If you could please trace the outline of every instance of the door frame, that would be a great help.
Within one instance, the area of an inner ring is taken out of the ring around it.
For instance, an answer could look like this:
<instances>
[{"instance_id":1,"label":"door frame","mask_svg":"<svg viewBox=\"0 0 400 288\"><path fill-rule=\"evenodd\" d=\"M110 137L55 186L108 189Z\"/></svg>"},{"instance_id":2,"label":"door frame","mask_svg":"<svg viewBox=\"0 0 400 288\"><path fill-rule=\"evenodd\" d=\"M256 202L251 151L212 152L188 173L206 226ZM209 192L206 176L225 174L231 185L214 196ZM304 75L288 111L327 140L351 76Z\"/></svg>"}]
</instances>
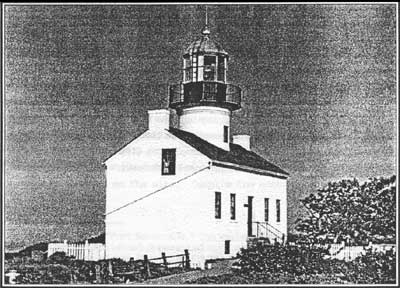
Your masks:
<instances>
[{"instance_id":1,"label":"door frame","mask_svg":"<svg viewBox=\"0 0 400 288\"><path fill-rule=\"evenodd\" d=\"M254 236L253 233L253 200L254 196L249 196L247 197L248 199L247 204L245 205L247 208L247 236L249 237Z\"/></svg>"}]
</instances>

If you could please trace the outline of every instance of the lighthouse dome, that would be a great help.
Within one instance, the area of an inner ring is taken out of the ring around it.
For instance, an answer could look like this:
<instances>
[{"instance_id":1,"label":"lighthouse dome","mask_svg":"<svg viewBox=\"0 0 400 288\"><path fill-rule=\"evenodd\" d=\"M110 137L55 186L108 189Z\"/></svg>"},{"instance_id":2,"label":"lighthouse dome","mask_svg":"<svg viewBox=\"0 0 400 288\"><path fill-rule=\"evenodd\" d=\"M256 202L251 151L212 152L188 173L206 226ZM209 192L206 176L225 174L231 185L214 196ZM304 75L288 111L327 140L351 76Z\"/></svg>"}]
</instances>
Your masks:
<instances>
[{"instance_id":1,"label":"lighthouse dome","mask_svg":"<svg viewBox=\"0 0 400 288\"><path fill-rule=\"evenodd\" d=\"M202 37L191 43L187 48L184 53L184 56L188 55L199 54L205 54L209 53L212 54L221 54L228 55L228 53L224 50L220 44L213 40L209 38L210 30L206 27L202 32Z\"/></svg>"}]
</instances>

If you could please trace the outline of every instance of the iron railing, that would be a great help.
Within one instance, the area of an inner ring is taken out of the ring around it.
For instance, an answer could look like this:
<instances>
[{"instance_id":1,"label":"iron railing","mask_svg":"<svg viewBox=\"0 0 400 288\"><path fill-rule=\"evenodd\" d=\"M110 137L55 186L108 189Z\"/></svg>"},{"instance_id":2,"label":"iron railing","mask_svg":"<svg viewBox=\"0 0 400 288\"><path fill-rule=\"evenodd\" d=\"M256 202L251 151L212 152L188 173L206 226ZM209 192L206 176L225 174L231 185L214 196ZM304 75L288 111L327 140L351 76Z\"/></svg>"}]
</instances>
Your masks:
<instances>
[{"instance_id":1,"label":"iron railing","mask_svg":"<svg viewBox=\"0 0 400 288\"><path fill-rule=\"evenodd\" d=\"M173 84L169 86L169 103L171 108L183 108L197 105L216 106L227 108L231 110L238 110L241 106L241 88L235 85L218 82L208 82L194 82Z\"/></svg>"},{"instance_id":2,"label":"iron railing","mask_svg":"<svg viewBox=\"0 0 400 288\"><path fill-rule=\"evenodd\" d=\"M252 223L256 225L256 237L259 238L267 238L271 241L278 241L284 243L286 239L285 238L285 234L283 233L278 229L267 222L261 222L257 221Z\"/></svg>"}]
</instances>

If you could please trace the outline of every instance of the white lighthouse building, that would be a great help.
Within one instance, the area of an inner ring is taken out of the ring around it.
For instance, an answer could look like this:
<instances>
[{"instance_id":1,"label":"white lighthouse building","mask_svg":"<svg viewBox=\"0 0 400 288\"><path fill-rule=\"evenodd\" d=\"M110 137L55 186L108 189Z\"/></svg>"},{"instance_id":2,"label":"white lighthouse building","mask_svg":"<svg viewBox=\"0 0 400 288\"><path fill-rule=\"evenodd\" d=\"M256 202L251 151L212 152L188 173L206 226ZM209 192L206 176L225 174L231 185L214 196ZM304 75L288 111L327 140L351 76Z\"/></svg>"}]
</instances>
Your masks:
<instances>
[{"instance_id":1,"label":"white lighthouse building","mask_svg":"<svg viewBox=\"0 0 400 288\"><path fill-rule=\"evenodd\" d=\"M131 257L142 258L145 253L151 257L159 257L162 251L167 254L179 254L188 248L193 266L203 267L206 259L232 257L253 238L267 238L271 241L284 241L287 231L287 183L288 173L250 150L250 135L231 135L231 114L241 108L241 89L227 82L227 71L228 55L221 46L211 39L209 30L205 27L200 38L186 49L183 56L183 79L181 83L169 86L169 108L176 109L179 120L178 128L170 127L170 112L166 109L148 111L149 120L147 131L123 147L104 161L106 168L106 257L127 259Z\"/></svg>"}]
</instances>

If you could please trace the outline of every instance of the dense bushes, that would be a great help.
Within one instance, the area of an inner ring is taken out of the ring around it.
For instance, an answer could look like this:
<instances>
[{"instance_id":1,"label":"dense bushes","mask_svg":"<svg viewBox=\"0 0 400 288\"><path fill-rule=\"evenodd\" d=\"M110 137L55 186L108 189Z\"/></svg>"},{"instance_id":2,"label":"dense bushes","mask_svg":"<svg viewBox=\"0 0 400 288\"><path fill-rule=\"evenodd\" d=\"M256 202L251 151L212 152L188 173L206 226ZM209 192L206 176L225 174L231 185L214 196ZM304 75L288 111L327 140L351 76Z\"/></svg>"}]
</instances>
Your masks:
<instances>
[{"instance_id":1,"label":"dense bushes","mask_svg":"<svg viewBox=\"0 0 400 288\"><path fill-rule=\"evenodd\" d=\"M328 259L324 257L326 251L320 248L316 248L304 246L292 246L286 245L264 246L260 245L249 249L242 249L238 255L241 275L254 280L258 282L261 279L267 283L271 282L276 283L317 283L321 282L328 283L390 283L395 281L395 256L394 251L388 251L388 253L375 253L369 249L366 254L348 262L334 259Z\"/></svg>"},{"instance_id":2,"label":"dense bushes","mask_svg":"<svg viewBox=\"0 0 400 288\"><path fill-rule=\"evenodd\" d=\"M337 242L346 241L353 245L366 245L370 242L377 243L395 243L396 220L396 188L395 184L396 176L389 178L374 178L362 184L355 180L343 180L339 182L330 183L324 188L318 190L318 193L309 195L301 201L309 214L308 217L299 220L295 228L297 232L310 242Z\"/></svg>"},{"instance_id":3,"label":"dense bushes","mask_svg":"<svg viewBox=\"0 0 400 288\"><path fill-rule=\"evenodd\" d=\"M335 259L328 259L324 257L325 251L319 248L314 248L306 246L272 245L265 246L261 245L257 245L248 249L242 249L238 255L238 261L239 269L223 275L201 278L187 283L205 284L209 283L218 284L379 284L395 283L396 269L396 262L394 251L389 251L386 253L375 253L370 250L364 255L359 257L352 261L347 262Z\"/></svg>"},{"instance_id":4,"label":"dense bushes","mask_svg":"<svg viewBox=\"0 0 400 288\"><path fill-rule=\"evenodd\" d=\"M320 262L328 252L328 251L322 248L307 249L301 246L264 245L259 243L257 245L247 249L242 249L238 256L239 256L239 263L242 272L250 274L260 272L264 274L270 274L272 275L281 271L289 271L295 275L299 275L307 273L318 273L320 268L319 266Z\"/></svg>"},{"instance_id":5,"label":"dense bushes","mask_svg":"<svg viewBox=\"0 0 400 288\"><path fill-rule=\"evenodd\" d=\"M172 274L181 273L185 270L180 267L172 267L167 269L162 265L150 262L151 277L148 277L144 267L144 260L126 261L116 258L107 260L91 261L76 260L72 257L66 256L64 252L56 252L47 259L40 261L35 261L31 258L25 256L6 260L5 267L5 271L16 270L20 274L16 280L18 284L81 284L98 283L107 284L133 282L141 282L149 278L155 278Z\"/></svg>"}]
</instances>

